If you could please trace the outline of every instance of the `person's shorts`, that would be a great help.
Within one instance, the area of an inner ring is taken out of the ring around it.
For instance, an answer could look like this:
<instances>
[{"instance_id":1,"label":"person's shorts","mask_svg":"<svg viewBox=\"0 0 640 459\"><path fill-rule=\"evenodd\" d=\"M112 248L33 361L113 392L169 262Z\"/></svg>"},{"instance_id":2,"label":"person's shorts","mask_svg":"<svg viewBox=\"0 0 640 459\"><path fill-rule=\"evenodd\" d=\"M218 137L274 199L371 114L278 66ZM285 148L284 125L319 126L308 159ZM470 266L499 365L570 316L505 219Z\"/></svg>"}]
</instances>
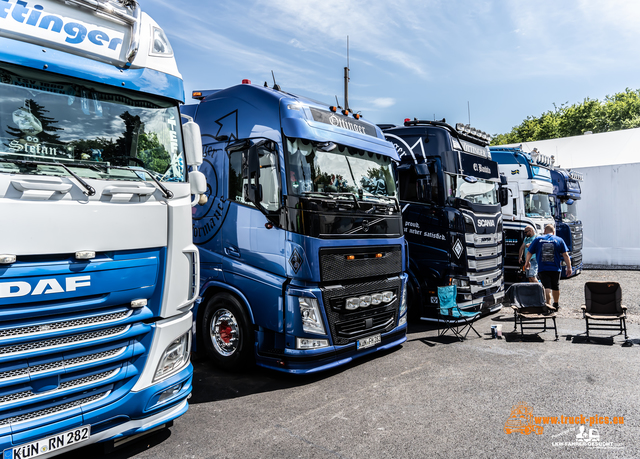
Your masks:
<instances>
[{"instance_id":1,"label":"person's shorts","mask_svg":"<svg viewBox=\"0 0 640 459\"><path fill-rule=\"evenodd\" d=\"M529 278L536 277L538 273L538 266L537 259L533 258L530 261L530 268L527 270L525 270L525 276Z\"/></svg>"},{"instance_id":2,"label":"person's shorts","mask_svg":"<svg viewBox=\"0 0 640 459\"><path fill-rule=\"evenodd\" d=\"M540 280L545 289L549 289L559 291L559 283L561 275L561 272L557 271L541 271L537 274Z\"/></svg>"}]
</instances>

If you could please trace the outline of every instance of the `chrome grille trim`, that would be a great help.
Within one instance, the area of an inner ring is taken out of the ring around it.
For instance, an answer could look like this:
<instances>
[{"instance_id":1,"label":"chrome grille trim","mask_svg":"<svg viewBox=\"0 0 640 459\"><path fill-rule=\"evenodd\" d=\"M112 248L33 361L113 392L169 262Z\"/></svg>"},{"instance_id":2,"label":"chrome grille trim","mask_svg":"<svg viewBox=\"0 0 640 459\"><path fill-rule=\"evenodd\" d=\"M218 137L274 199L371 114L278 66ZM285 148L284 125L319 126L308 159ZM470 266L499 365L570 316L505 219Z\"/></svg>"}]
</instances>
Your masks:
<instances>
[{"instance_id":1,"label":"chrome grille trim","mask_svg":"<svg viewBox=\"0 0 640 459\"><path fill-rule=\"evenodd\" d=\"M51 339L0 347L0 356L4 356L22 353L28 351L33 351L61 347L65 345L89 342L102 338L111 337L124 333L130 329L130 325L121 326L87 333L74 335Z\"/></svg>"},{"instance_id":2,"label":"chrome grille trim","mask_svg":"<svg viewBox=\"0 0 640 459\"><path fill-rule=\"evenodd\" d=\"M121 370L119 369L112 370L63 382L55 389L40 393L35 393L30 390L5 395L0 397L0 405L8 404L16 401L34 399L40 398L44 396L48 396L57 392L63 391L68 389L77 388L97 382L105 381L118 373Z\"/></svg>"},{"instance_id":3,"label":"chrome grille trim","mask_svg":"<svg viewBox=\"0 0 640 459\"><path fill-rule=\"evenodd\" d=\"M66 411L98 401L107 397L111 391L107 391L101 393L95 394L88 397L48 408L0 420L0 427L8 425L13 425L24 422L30 421L48 416L54 414Z\"/></svg>"},{"instance_id":4,"label":"chrome grille trim","mask_svg":"<svg viewBox=\"0 0 640 459\"><path fill-rule=\"evenodd\" d=\"M10 338L22 336L36 335L40 335L62 330L68 330L76 328L80 328L97 324L104 324L117 321L128 318L134 312L130 310L127 310L114 313L86 316L81 318L21 327L0 329L0 339Z\"/></svg>"}]
</instances>

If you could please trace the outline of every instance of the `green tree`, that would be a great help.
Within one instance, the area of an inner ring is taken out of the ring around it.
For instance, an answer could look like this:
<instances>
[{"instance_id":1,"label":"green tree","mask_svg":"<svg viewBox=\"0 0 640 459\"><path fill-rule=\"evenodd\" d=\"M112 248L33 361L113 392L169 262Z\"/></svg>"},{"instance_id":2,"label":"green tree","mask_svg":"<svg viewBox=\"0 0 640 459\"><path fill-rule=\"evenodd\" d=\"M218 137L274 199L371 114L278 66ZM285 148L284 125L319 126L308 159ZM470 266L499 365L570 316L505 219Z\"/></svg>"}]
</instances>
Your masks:
<instances>
[{"instance_id":1,"label":"green tree","mask_svg":"<svg viewBox=\"0 0 640 459\"><path fill-rule=\"evenodd\" d=\"M565 103L558 106L554 104L554 110L547 111L538 117L528 116L520 125L516 126L508 133L494 135L490 145L500 145L581 135L588 131L598 133L640 127L640 90L632 90L628 88L623 92L617 93L612 96L606 96L603 101L587 98L583 102L570 105Z\"/></svg>"}]
</instances>

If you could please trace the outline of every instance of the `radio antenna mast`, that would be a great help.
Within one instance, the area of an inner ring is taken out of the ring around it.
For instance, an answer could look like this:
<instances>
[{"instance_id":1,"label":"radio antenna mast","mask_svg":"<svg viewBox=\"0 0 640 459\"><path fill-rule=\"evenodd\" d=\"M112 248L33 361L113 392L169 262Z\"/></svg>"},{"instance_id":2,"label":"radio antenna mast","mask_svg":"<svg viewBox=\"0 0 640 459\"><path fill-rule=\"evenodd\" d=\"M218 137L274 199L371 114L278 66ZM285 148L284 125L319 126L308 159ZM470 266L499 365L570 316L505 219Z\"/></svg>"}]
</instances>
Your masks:
<instances>
[{"instance_id":1,"label":"radio antenna mast","mask_svg":"<svg viewBox=\"0 0 640 459\"><path fill-rule=\"evenodd\" d=\"M347 36L347 65L344 69L344 98L345 110L349 110L348 93L348 84L350 79L349 76L349 36Z\"/></svg>"}]
</instances>

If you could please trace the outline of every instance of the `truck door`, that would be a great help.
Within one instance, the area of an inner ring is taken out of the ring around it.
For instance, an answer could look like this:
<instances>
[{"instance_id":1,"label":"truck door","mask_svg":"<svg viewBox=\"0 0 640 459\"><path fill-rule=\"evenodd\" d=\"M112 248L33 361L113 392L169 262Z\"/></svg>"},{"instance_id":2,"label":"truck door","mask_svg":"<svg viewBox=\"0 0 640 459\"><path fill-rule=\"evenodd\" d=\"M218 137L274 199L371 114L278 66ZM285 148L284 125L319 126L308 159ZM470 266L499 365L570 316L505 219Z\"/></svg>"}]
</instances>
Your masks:
<instances>
[{"instance_id":1,"label":"truck door","mask_svg":"<svg viewBox=\"0 0 640 459\"><path fill-rule=\"evenodd\" d=\"M225 273L225 280L243 292L248 299L257 324L275 331L282 331L282 286L285 279L285 231L272 224L265 214L279 212L281 198L278 170L277 153L274 148L275 143L268 142L261 145L230 152L228 175L229 179L228 198L230 205L227 223L224 227L222 241L224 256L223 268ZM247 173L247 165L250 149L257 149L252 153L257 155L259 164L256 168L258 177L249 177ZM254 192L250 199L249 192L250 186L254 186Z\"/></svg>"}]
</instances>

